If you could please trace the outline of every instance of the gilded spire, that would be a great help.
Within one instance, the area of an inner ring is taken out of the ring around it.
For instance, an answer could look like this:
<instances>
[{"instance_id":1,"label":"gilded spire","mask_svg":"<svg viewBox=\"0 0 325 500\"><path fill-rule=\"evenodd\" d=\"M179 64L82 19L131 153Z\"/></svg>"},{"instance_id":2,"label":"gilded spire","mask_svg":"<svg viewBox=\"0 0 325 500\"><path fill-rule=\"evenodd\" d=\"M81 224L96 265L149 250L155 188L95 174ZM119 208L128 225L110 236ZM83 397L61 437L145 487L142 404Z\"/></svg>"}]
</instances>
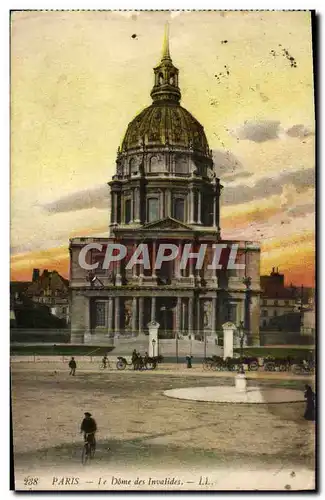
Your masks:
<instances>
[{"instance_id":1,"label":"gilded spire","mask_svg":"<svg viewBox=\"0 0 325 500\"><path fill-rule=\"evenodd\" d=\"M180 90L178 86L178 69L173 65L169 48L169 26L167 22L165 25L163 47L162 54L162 58L159 64L154 68L155 80L154 86L150 94L154 102L155 101L168 101L179 102L181 97Z\"/></svg>"},{"instance_id":2,"label":"gilded spire","mask_svg":"<svg viewBox=\"0 0 325 500\"><path fill-rule=\"evenodd\" d=\"M168 59L171 60L170 52L169 47L169 25L167 21L165 25L164 36L163 47L162 56L162 60Z\"/></svg>"}]
</instances>

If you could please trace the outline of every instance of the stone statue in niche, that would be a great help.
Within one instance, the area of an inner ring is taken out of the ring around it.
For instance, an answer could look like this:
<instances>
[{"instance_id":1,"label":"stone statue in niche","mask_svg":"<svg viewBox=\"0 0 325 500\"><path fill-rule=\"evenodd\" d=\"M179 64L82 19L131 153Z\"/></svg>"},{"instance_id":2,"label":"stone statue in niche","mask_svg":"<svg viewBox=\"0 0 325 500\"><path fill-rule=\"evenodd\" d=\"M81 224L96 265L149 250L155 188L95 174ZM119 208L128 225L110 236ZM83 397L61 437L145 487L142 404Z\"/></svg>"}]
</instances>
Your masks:
<instances>
[{"instance_id":1,"label":"stone statue in niche","mask_svg":"<svg viewBox=\"0 0 325 500\"><path fill-rule=\"evenodd\" d=\"M197 175L198 173L197 167L195 163L191 160L190 161L190 171L191 175Z\"/></svg>"},{"instance_id":2,"label":"stone statue in niche","mask_svg":"<svg viewBox=\"0 0 325 500\"><path fill-rule=\"evenodd\" d=\"M117 165L116 172L118 176L123 175L123 167L121 163L122 162L117 162Z\"/></svg>"},{"instance_id":3,"label":"stone statue in niche","mask_svg":"<svg viewBox=\"0 0 325 500\"><path fill-rule=\"evenodd\" d=\"M126 300L124 306L124 324L125 328L127 328L131 326L131 322L132 306L132 302L128 300Z\"/></svg>"},{"instance_id":4,"label":"stone statue in niche","mask_svg":"<svg viewBox=\"0 0 325 500\"><path fill-rule=\"evenodd\" d=\"M204 328L211 328L211 320L212 306L211 301L205 301L204 303L203 322Z\"/></svg>"}]
</instances>

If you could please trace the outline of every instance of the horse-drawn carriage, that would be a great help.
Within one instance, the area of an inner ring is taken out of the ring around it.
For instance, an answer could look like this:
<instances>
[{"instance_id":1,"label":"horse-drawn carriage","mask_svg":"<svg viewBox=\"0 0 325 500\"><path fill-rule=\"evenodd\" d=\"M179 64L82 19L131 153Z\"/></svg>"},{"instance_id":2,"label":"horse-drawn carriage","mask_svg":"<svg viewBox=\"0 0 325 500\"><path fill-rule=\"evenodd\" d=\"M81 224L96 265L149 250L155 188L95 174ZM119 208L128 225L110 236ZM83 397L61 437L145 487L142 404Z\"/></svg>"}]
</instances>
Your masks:
<instances>
[{"instance_id":1,"label":"horse-drawn carriage","mask_svg":"<svg viewBox=\"0 0 325 500\"><path fill-rule=\"evenodd\" d=\"M269 356L262 358L244 356L242 359L238 357L224 359L219 356L214 356L204 359L203 364L203 370L230 371L238 371L242 363L248 371L256 371L260 368L265 371L274 372L278 371L282 372L286 371L290 371L296 374L304 374L313 373L315 368L314 361L312 356L306 358L306 355L302 356L298 356L292 357L289 356L280 358Z\"/></svg>"},{"instance_id":2,"label":"horse-drawn carriage","mask_svg":"<svg viewBox=\"0 0 325 500\"><path fill-rule=\"evenodd\" d=\"M128 366L135 370L144 370L155 369L157 366L157 364L162 362L163 358L161 355L153 357L143 357L139 355L130 362L129 363L125 357L119 356L117 359L116 368L119 370L124 370Z\"/></svg>"},{"instance_id":3,"label":"horse-drawn carriage","mask_svg":"<svg viewBox=\"0 0 325 500\"><path fill-rule=\"evenodd\" d=\"M241 364L247 365L249 371L256 371L259 367L258 358L254 357L245 357L241 360L240 358L231 358L229 357L224 360L222 357L214 355L213 357L207 358L203 361L203 370L230 371L236 371L240 369Z\"/></svg>"}]
</instances>

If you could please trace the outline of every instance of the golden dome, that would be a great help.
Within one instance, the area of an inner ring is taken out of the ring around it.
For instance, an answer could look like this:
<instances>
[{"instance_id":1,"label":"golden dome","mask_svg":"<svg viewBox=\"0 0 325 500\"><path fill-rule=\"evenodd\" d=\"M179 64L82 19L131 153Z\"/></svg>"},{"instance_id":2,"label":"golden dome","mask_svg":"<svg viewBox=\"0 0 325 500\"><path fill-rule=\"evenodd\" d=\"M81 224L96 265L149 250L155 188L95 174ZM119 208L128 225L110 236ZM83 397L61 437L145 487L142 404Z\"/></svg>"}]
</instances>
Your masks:
<instances>
[{"instance_id":1,"label":"golden dome","mask_svg":"<svg viewBox=\"0 0 325 500\"><path fill-rule=\"evenodd\" d=\"M122 152L135 148L142 144L149 146L175 146L199 152L206 155L209 155L209 147L204 130L200 123L184 108L177 103L164 100L155 102L150 106L145 109L129 123L122 145Z\"/></svg>"}]
</instances>

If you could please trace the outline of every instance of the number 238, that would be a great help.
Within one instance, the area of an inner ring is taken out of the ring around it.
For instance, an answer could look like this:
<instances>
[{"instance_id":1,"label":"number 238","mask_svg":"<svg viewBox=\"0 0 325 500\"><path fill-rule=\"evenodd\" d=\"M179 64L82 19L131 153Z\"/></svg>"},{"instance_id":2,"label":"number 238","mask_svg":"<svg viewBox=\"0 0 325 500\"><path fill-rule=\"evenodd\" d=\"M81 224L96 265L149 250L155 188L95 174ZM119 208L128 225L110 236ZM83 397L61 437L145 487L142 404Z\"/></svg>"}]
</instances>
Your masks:
<instances>
[{"instance_id":1,"label":"number 238","mask_svg":"<svg viewBox=\"0 0 325 500\"><path fill-rule=\"evenodd\" d=\"M24 485L30 486L35 485L39 484L38 483L39 478L35 477L29 477L29 476L24 478Z\"/></svg>"}]
</instances>

